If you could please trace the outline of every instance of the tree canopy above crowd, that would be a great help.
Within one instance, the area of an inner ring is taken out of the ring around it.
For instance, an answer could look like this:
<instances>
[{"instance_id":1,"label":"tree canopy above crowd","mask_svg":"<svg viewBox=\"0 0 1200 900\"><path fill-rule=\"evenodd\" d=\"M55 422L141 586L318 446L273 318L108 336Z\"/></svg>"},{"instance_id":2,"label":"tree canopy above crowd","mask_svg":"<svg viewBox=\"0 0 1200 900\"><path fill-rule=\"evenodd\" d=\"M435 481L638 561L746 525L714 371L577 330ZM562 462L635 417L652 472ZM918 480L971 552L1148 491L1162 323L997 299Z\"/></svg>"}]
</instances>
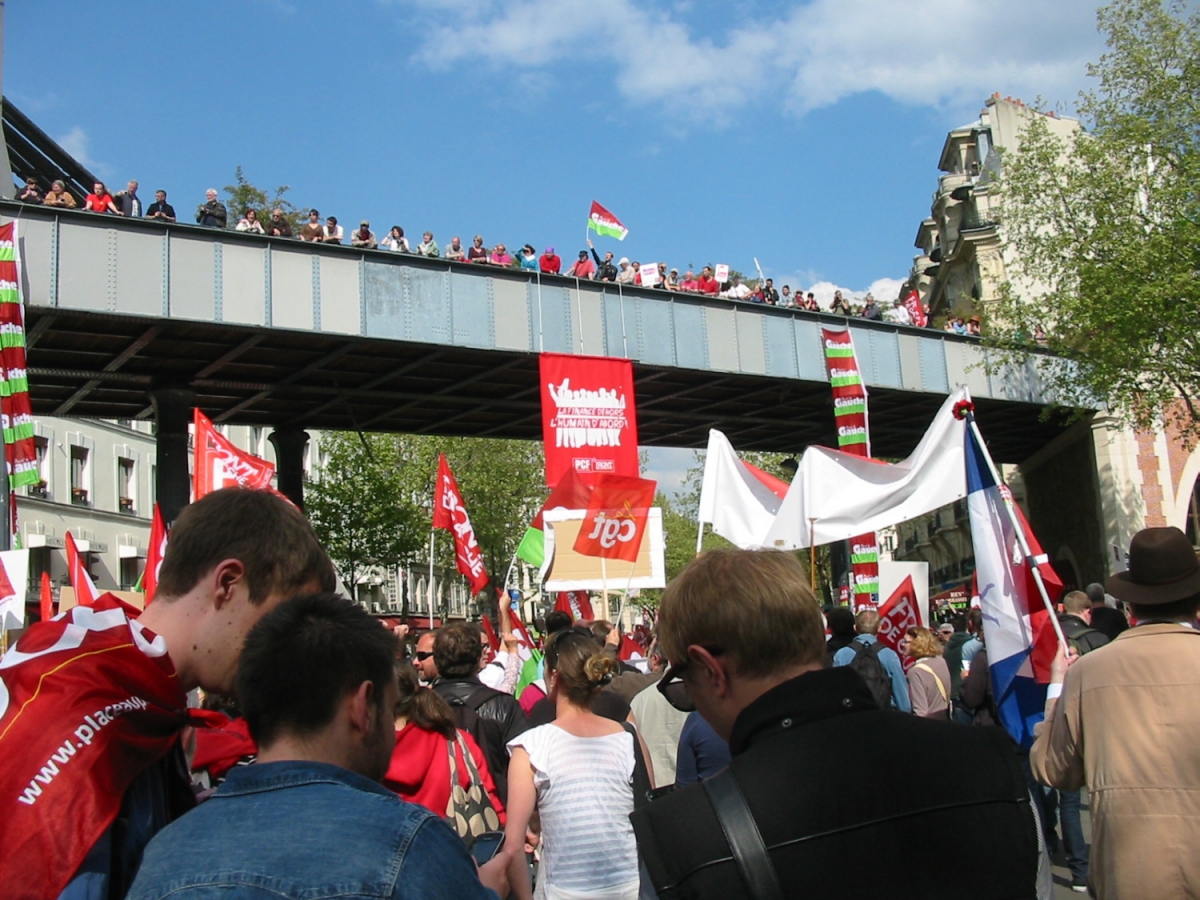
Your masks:
<instances>
[{"instance_id":1,"label":"tree canopy above crowd","mask_svg":"<svg viewBox=\"0 0 1200 900\"><path fill-rule=\"evenodd\" d=\"M1125 420L1150 429L1164 414L1194 433L1200 430L1200 117L1200 15L1178 0L1117 0L1098 11L1098 24L1109 50L1087 69L1099 86L1082 94L1077 108L1086 127L1067 140L1052 134L1043 117L1034 115L1016 150L1004 153L1001 178L1003 229L1011 250L1013 276L992 316L992 340L997 349L1020 353L1040 327L1053 357L1043 362L1064 403L1089 407L1100 401ZM1037 297L1023 296L1013 283L1044 284L1047 293Z\"/></svg>"}]
</instances>

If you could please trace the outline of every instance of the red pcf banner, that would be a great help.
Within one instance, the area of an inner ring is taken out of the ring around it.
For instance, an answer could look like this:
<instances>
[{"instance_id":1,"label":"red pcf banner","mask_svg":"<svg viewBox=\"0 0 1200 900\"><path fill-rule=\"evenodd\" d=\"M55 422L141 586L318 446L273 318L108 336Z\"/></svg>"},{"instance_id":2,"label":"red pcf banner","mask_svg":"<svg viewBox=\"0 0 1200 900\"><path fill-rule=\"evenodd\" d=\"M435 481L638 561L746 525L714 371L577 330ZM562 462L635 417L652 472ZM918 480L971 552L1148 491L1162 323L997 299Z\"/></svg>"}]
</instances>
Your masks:
<instances>
[{"instance_id":1,"label":"red pcf banner","mask_svg":"<svg viewBox=\"0 0 1200 900\"><path fill-rule=\"evenodd\" d=\"M471 585L472 595L479 593L487 584L488 577L477 541L458 486L443 454L440 454L435 487L432 527L451 530L454 536L457 570L467 578Z\"/></svg>"},{"instance_id":2,"label":"red pcf banner","mask_svg":"<svg viewBox=\"0 0 1200 900\"><path fill-rule=\"evenodd\" d=\"M900 652L899 643L905 636L909 628L921 626L919 608L912 579L909 575L879 609L880 621L877 637L880 642L894 651L900 656L902 662L908 664L904 654Z\"/></svg>"},{"instance_id":3,"label":"red pcf banner","mask_svg":"<svg viewBox=\"0 0 1200 900\"><path fill-rule=\"evenodd\" d=\"M573 469L589 483L600 475L638 476L639 470L635 400L632 365L629 360L544 353L539 358L547 486L558 485L566 470Z\"/></svg>"},{"instance_id":4,"label":"red pcf banner","mask_svg":"<svg viewBox=\"0 0 1200 900\"><path fill-rule=\"evenodd\" d=\"M635 562L645 533L649 510L654 501L657 484L655 480L607 475L599 478L592 492L584 521L574 545L574 550L582 555L618 559Z\"/></svg>"},{"instance_id":5,"label":"red pcf banner","mask_svg":"<svg viewBox=\"0 0 1200 900\"><path fill-rule=\"evenodd\" d=\"M274 465L236 447L216 430L211 420L199 410L194 409L195 445L193 500L199 500L208 493L222 488L235 486L254 489L269 489L275 470Z\"/></svg>"}]
</instances>

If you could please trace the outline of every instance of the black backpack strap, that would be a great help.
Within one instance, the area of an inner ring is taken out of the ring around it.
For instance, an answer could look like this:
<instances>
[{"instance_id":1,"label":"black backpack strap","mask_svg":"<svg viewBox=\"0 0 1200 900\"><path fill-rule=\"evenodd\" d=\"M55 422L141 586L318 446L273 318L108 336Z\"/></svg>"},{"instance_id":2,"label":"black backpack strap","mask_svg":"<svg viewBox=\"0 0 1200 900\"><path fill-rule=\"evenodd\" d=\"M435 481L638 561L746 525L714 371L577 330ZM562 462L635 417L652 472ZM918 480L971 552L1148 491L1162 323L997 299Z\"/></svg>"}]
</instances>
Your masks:
<instances>
[{"instance_id":1,"label":"black backpack strap","mask_svg":"<svg viewBox=\"0 0 1200 900\"><path fill-rule=\"evenodd\" d=\"M649 800L649 796L653 788L637 731L633 725L628 722L621 722L622 728L632 736L635 764L632 784L635 809L644 806Z\"/></svg>"},{"instance_id":2,"label":"black backpack strap","mask_svg":"<svg viewBox=\"0 0 1200 900\"><path fill-rule=\"evenodd\" d=\"M749 896L759 900L784 900L775 869L750 809L731 769L727 768L702 783L719 822Z\"/></svg>"}]
</instances>

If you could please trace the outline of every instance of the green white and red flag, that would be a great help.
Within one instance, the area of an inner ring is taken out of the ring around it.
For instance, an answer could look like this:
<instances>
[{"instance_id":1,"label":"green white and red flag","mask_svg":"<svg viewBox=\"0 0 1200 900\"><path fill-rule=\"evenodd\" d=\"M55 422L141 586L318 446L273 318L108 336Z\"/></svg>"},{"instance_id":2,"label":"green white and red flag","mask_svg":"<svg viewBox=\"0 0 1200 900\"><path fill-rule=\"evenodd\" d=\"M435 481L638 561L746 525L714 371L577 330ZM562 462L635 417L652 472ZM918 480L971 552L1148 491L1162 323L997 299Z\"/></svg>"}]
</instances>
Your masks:
<instances>
[{"instance_id":1,"label":"green white and red flag","mask_svg":"<svg viewBox=\"0 0 1200 900\"><path fill-rule=\"evenodd\" d=\"M33 418L27 380L24 315L20 284L20 261L18 253L16 222L0 226L0 411L10 492L9 529L16 536L16 488L37 483L40 479L34 436Z\"/></svg>"},{"instance_id":2,"label":"green white and red flag","mask_svg":"<svg viewBox=\"0 0 1200 900\"><path fill-rule=\"evenodd\" d=\"M619 240L624 240L628 233L628 229L621 223L619 219L596 201L592 201L587 228L603 236L613 237Z\"/></svg>"},{"instance_id":3,"label":"green white and red flag","mask_svg":"<svg viewBox=\"0 0 1200 900\"><path fill-rule=\"evenodd\" d=\"M869 427L867 413L867 394L857 362L852 336L848 328L823 329L822 337L827 369L833 391L835 420L839 449L866 458L870 457ZM853 608L867 607L874 608L879 602L879 557L877 536L873 531L851 538L851 564L853 584Z\"/></svg>"}]
</instances>

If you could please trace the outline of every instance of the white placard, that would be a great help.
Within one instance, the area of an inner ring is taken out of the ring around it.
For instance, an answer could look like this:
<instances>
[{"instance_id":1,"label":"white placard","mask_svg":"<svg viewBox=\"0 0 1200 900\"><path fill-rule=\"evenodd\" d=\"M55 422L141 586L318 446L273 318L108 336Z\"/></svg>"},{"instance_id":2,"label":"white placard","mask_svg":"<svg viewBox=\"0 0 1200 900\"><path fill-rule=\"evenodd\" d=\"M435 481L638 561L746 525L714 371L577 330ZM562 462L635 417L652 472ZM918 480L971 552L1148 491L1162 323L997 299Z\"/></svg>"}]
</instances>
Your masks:
<instances>
[{"instance_id":1,"label":"white placard","mask_svg":"<svg viewBox=\"0 0 1200 900\"><path fill-rule=\"evenodd\" d=\"M666 586L665 555L661 508L651 507L648 512L647 527L634 572L634 577L630 578L631 564L623 560L605 560L576 553L573 548L574 541L586 516L586 510L553 509L543 513L545 562L541 571L544 591L587 590L591 591L660 588ZM557 533L560 526L563 534Z\"/></svg>"},{"instance_id":2,"label":"white placard","mask_svg":"<svg viewBox=\"0 0 1200 900\"><path fill-rule=\"evenodd\" d=\"M719 264L715 266L714 273L715 280L719 283L725 283L729 281L729 266L726 264Z\"/></svg>"},{"instance_id":3,"label":"white placard","mask_svg":"<svg viewBox=\"0 0 1200 900\"><path fill-rule=\"evenodd\" d=\"M28 580L29 550L0 551L0 561L14 593L0 597L0 629L9 630L23 628L25 623L25 609Z\"/></svg>"},{"instance_id":4,"label":"white placard","mask_svg":"<svg viewBox=\"0 0 1200 900\"><path fill-rule=\"evenodd\" d=\"M640 266L641 285L645 287L651 287L655 286L660 282L657 263L647 263Z\"/></svg>"}]
</instances>

